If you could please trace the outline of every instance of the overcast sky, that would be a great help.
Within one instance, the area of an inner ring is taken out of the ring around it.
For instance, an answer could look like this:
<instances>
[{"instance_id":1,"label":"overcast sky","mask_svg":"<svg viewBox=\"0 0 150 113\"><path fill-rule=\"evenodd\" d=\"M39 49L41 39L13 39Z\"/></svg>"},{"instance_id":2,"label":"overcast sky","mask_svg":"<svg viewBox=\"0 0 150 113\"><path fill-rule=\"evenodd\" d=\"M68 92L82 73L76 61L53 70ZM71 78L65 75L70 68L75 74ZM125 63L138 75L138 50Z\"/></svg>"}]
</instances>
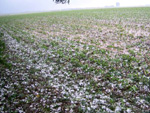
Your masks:
<instances>
[{"instance_id":1,"label":"overcast sky","mask_svg":"<svg viewBox=\"0 0 150 113\"><path fill-rule=\"evenodd\" d=\"M60 4L58 5L53 2L53 0L0 0L0 15L7 14L27 13L32 12L40 12L47 11L60 10L74 8L85 8L98 7L113 6L111 5L116 6L116 2L119 2L121 7L132 6L141 6L150 5L150 0L106 0L108 1L100 0L70 0L70 4L69 5L67 4L64 5Z\"/></svg>"}]
</instances>

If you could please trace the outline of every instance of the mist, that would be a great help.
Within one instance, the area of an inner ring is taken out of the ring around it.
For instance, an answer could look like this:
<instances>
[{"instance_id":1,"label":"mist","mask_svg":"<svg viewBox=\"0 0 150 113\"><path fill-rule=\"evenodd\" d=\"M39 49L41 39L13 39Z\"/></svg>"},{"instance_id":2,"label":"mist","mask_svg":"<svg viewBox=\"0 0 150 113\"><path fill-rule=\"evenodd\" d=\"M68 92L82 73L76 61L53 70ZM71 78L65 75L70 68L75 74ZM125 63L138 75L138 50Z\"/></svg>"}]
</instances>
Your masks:
<instances>
[{"instance_id":1,"label":"mist","mask_svg":"<svg viewBox=\"0 0 150 113\"><path fill-rule=\"evenodd\" d=\"M36 12L54 11L59 10L67 10L71 9L86 8L97 8L110 7L114 7L116 6L116 2L118 2L120 3L120 7L124 7L139 6L149 6L150 4L150 0L134 0L130 1L122 0L111 0L107 1L99 0L71 0L70 3L71 4L57 4L52 1L54 0L0 0L0 15L11 14L25 13Z\"/></svg>"}]
</instances>

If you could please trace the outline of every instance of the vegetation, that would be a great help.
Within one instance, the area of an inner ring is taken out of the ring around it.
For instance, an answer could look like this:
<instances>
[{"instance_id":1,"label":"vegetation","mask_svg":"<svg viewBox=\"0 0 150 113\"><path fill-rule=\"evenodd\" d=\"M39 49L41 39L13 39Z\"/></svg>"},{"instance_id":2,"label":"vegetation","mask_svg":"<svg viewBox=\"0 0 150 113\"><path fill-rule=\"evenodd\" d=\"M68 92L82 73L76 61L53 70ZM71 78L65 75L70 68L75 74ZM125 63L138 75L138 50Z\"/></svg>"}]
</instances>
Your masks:
<instances>
[{"instance_id":1,"label":"vegetation","mask_svg":"<svg viewBox=\"0 0 150 113\"><path fill-rule=\"evenodd\" d=\"M9 57L5 54L4 53L6 49L6 46L4 41L3 40L4 34L2 33L0 33L0 68L10 68L11 66L11 65L7 63L6 58Z\"/></svg>"},{"instance_id":2,"label":"vegetation","mask_svg":"<svg viewBox=\"0 0 150 113\"><path fill-rule=\"evenodd\" d=\"M1 93L0 97L2 101L1 102L0 111L7 112L76 112L129 112L148 112L150 104L150 22L150 10L149 6L144 8L121 8L105 9L83 10L56 12L32 14L8 16L4 16L0 17L0 32L3 39L0 43L1 51L0 56L9 55L6 58L0 57L0 60L11 64L11 70L6 67L1 70L2 74L0 79Z\"/></svg>"}]
</instances>

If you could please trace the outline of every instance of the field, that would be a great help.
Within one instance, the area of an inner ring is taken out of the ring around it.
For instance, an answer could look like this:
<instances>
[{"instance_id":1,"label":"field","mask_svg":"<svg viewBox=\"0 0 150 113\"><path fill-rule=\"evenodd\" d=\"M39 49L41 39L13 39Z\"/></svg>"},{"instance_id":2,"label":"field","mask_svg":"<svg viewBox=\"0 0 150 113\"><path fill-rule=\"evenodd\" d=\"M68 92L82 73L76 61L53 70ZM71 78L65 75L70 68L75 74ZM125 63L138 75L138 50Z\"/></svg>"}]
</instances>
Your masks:
<instances>
[{"instance_id":1,"label":"field","mask_svg":"<svg viewBox=\"0 0 150 113\"><path fill-rule=\"evenodd\" d=\"M101 113L106 112L127 113L136 112L134 113L150 112L150 7L144 7L142 8L120 8L104 9L82 10L57 12L53 12L4 16L0 16L0 99L0 109L1 113L11 112L42 113L56 112L67 113Z\"/></svg>"}]
</instances>

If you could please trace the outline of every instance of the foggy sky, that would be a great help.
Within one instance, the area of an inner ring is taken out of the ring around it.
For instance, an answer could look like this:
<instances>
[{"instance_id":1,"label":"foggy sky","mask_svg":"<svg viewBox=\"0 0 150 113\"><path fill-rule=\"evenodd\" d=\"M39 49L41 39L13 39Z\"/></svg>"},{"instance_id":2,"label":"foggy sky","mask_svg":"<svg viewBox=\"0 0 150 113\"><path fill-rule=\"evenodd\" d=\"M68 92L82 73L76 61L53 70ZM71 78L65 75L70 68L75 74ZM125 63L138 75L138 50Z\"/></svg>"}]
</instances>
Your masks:
<instances>
[{"instance_id":1,"label":"foggy sky","mask_svg":"<svg viewBox=\"0 0 150 113\"><path fill-rule=\"evenodd\" d=\"M116 4L116 2L120 2L120 6L124 7L129 6L141 6L150 5L150 0L117 0L106 0L108 1L100 0L70 0L70 4L58 4L58 5L53 2L53 0L0 0L0 15L9 14L25 13L34 12L42 12L46 11L61 10L75 8L87 8L111 6L113 5L114 7Z\"/></svg>"}]
</instances>

